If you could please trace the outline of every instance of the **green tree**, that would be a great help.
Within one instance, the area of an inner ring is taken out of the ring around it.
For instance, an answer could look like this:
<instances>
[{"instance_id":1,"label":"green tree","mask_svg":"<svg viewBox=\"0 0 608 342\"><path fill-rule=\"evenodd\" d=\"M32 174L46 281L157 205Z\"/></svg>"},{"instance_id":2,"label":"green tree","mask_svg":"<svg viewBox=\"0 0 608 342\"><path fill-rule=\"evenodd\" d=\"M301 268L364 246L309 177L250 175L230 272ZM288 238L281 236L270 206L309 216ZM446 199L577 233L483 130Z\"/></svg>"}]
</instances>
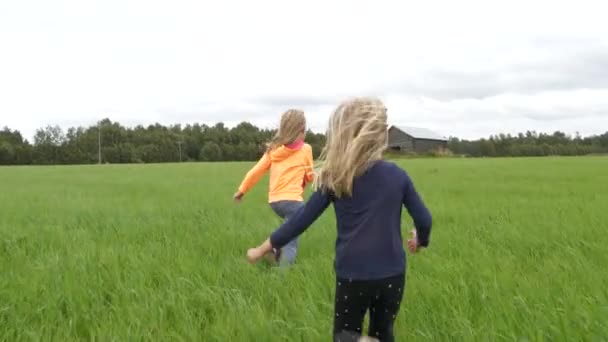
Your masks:
<instances>
[{"instance_id":1,"label":"green tree","mask_svg":"<svg viewBox=\"0 0 608 342\"><path fill-rule=\"evenodd\" d=\"M217 143L213 142L207 142L202 148L200 152L200 157L198 158L202 161L218 161L222 160L222 151Z\"/></svg>"},{"instance_id":2,"label":"green tree","mask_svg":"<svg viewBox=\"0 0 608 342\"><path fill-rule=\"evenodd\" d=\"M12 144L6 141L0 141L0 165L10 165L15 163L15 149Z\"/></svg>"}]
</instances>

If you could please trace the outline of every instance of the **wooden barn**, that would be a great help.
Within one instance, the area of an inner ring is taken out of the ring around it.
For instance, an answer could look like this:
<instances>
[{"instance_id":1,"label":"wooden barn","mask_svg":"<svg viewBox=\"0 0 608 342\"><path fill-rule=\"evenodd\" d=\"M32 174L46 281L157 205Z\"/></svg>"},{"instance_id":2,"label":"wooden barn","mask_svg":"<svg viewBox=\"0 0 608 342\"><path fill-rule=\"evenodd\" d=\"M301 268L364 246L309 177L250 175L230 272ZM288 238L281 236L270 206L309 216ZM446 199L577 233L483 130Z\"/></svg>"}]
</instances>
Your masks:
<instances>
[{"instance_id":1,"label":"wooden barn","mask_svg":"<svg viewBox=\"0 0 608 342\"><path fill-rule=\"evenodd\" d=\"M447 149L447 139L428 129L424 128L397 126L391 126L389 129L388 145L389 149L395 152L410 153L422 154L434 151Z\"/></svg>"}]
</instances>

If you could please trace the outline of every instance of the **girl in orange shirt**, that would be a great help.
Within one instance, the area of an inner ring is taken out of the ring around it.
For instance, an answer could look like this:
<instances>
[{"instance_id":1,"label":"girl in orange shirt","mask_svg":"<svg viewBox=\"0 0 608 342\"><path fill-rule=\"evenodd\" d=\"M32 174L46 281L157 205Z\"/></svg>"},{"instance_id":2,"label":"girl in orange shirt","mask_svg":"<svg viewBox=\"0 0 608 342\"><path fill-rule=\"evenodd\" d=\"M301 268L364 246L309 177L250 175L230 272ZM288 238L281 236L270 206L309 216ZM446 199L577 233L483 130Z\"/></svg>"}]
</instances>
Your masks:
<instances>
[{"instance_id":1,"label":"girl in orange shirt","mask_svg":"<svg viewBox=\"0 0 608 342\"><path fill-rule=\"evenodd\" d=\"M287 220L303 206L303 194L306 184L314 180L312 147L304 142L306 127L306 122L303 110L290 109L282 114L279 129L267 146L267 150L258 162L246 175L234 197L235 201L240 201L243 197L262 177L266 172L270 171L269 192L268 198L271 209L282 219ZM279 250L272 250L274 261L283 265L294 263L298 247L298 238L296 238Z\"/></svg>"}]
</instances>

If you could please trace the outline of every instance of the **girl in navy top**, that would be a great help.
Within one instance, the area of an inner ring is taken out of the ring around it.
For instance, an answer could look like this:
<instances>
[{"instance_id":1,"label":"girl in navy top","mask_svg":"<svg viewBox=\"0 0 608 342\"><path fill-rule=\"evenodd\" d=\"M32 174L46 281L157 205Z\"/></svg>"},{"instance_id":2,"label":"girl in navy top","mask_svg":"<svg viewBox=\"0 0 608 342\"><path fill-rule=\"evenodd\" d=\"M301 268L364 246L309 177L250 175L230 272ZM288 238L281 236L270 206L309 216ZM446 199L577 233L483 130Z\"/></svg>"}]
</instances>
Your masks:
<instances>
[{"instance_id":1,"label":"girl in navy top","mask_svg":"<svg viewBox=\"0 0 608 342\"><path fill-rule=\"evenodd\" d=\"M387 145L387 119L386 108L380 100L372 98L357 98L341 104L331 116L327 133L327 142L321 157L322 163L315 185L316 190L306 204L278 229L261 246L248 250L247 257L251 263L255 263L274 248L280 248L305 231L323 212L332 202L337 218L337 232L335 266L336 276L336 290L334 320L334 337L349 332L361 335L364 316L368 310L370 315L369 335L384 341L394 341L393 324L398 313L405 288L406 259L401 232L401 221L402 207L406 208L414 222L415 229L407 243L410 251L414 254L421 247L428 247L432 221L431 215L418 194L408 174L396 165L382 160L382 155Z\"/></svg>"}]
</instances>

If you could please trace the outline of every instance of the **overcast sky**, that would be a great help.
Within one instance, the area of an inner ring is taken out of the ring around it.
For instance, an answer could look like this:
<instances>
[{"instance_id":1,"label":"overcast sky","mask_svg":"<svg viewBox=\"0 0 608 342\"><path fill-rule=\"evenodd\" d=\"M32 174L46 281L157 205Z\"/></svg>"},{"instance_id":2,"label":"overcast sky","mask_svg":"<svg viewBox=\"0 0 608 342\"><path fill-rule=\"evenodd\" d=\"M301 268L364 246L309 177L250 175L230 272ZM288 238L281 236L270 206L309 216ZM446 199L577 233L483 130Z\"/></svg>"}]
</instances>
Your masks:
<instances>
[{"instance_id":1,"label":"overcast sky","mask_svg":"<svg viewBox=\"0 0 608 342\"><path fill-rule=\"evenodd\" d=\"M291 106L306 110L310 128L323 132L329 114L339 101L350 96L373 95L381 97L388 106L390 123L431 128L445 136L475 138L501 132L514 133L530 129L547 132L558 130L586 135L608 131L608 6L599 1L338 1L334 0L278 1L200 1L105 0L101 1L0 0L0 125L20 130L29 139L37 128L50 124L63 126L90 125L105 117L129 125L158 123L213 123L222 121L229 125L245 120L264 127L276 126L280 113Z\"/></svg>"}]
</instances>

